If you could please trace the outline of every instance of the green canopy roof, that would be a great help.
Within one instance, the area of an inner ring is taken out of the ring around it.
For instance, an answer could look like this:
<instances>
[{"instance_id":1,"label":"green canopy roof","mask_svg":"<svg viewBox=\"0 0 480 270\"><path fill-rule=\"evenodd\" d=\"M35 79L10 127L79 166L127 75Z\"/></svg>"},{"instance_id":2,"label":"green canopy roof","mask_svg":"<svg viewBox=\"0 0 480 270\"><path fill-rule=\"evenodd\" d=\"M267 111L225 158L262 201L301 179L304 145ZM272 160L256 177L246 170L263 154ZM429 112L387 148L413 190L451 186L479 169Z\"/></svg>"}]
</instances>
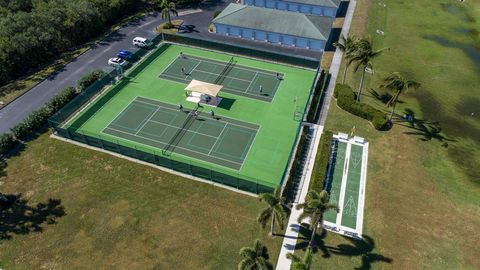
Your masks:
<instances>
[{"instance_id":1,"label":"green canopy roof","mask_svg":"<svg viewBox=\"0 0 480 270\"><path fill-rule=\"evenodd\" d=\"M305 38L321 40L327 40L329 36L334 18L320 16L306 15L302 13L285 11L237 4L231 3L211 22L215 23L247 28L269 32L273 32Z\"/></svg>"}]
</instances>

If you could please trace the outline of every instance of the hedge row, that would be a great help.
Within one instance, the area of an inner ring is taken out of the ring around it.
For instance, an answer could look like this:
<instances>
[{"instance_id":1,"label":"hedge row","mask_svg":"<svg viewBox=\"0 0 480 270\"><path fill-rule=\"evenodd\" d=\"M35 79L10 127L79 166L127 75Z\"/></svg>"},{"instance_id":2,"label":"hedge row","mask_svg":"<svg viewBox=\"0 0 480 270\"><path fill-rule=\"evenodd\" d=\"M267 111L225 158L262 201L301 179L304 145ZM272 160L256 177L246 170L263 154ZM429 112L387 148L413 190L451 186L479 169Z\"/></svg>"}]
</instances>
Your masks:
<instances>
[{"instance_id":1,"label":"hedge row","mask_svg":"<svg viewBox=\"0 0 480 270\"><path fill-rule=\"evenodd\" d=\"M355 100L355 95L350 86L343 84L337 84L335 88L334 95L337 100L337 103L339 107L357 116L361 117L370 121L377 130L383 130L388 126L389 122L387 115L383 112L367 104L361 103L357 103Z\"/></svg>"},{"instance_id":2,"label":"hedge row","mask_svg":"<svg viewBox=\"0 0 480 270\"><path fill-rule=\"evenodd\" d=\"M104 76L106 74L103 70L99 69L92 71L81 78L77 83L77 89L78 91L82 91L92 84L100 78Z\"/></svg>"},{"instance_id":3,"label":"hedge row","mask_svg":"<svg viewBox=\"0 0 480 270\"><path fill-rule=\"evenodd\" d=\"M24 119L24 121L18 124L11 129L13 134L16 139L25 139L29 135L33 133L42 127L47 123L49 117L55 113L67 103L74 97L76 96L76 90L72 87L68 87L59 94L53 98L48 103L38 110L34 111Z\"/></svg>"},{"instance_id":4,"label":"hedge row","mask_svg":"<svg viewBox=\"0 0 480 270\"><path fill-rule=\"evenodd\" d=\"M303 128L300 137L299 141L297 145L297 150L293 159L288 178L287 178L286 182L282 196L287 198L287 203L291 198L292 186L294 183L295 175L300 166L302 161L300 159L304 146L305 148L305 143L307 136L308 132L308 128Z\"/></svg>"},{"instance_id":5,"label":"hedge row","mask_svg":"<svg viewBox=\"0 0 480 270\"><path fill-rule=\"evenodd\" d=\"M330 131L325 131L322 136L319 145L315 159L314 167L312 173L312 179L309 186L309 190L314 190L320 193L324 188L324 181L326 177L327 168L329 160L332 142L333 137L333 133Z\"/></svg>"}]
</instances>

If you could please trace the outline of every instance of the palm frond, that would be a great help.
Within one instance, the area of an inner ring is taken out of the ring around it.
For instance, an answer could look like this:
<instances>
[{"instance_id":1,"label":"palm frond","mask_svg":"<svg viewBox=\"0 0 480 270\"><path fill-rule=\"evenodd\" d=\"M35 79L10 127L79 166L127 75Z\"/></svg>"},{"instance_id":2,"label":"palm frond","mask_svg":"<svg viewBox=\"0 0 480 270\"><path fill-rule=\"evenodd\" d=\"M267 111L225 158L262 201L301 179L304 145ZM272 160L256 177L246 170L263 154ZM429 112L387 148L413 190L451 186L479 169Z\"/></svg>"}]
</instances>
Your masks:
<instances>
[{"instance_id":1,"label":"palm frond","mask_svg":"<svg viewBox=\"0 0 480 270\"><path fill-rule=\"evenodd\" d=\"M253 269L254 265L255 265L255 261L251 259L242 259L238 265L237 269L240 270L249 270Z\"/></svg>"},{"instance_id":2,"label":"palm frond","mask_svg":"<svg viewBox=\"0 0 480 270\"><path fill-rule=\"evenodd\" d=\"M286 257L292 261L292 263L298 262L302 262L302 260L299 256L294 254L295 253L287 253Z\"/></svg>"},{"instance_id":3,"label":"palm frond","mask_svg":"<svg viewBox=\"0 0 480 270\"><path fill-rule=\"evenodd\" d=\"M261 224L262 228L266 228L265 227L268 221L271 217L273 210L273 209L269 207L267 208L266 208L261 212L257 218L257 221Z\"/></svg>"},{"instance_id":4,"label":"palm frond","mask_svg":"<svg viewBox=\"0 0 480 270\"><path fill-rule=\"evenodd\" d=\"M249 247L244 247L240 249L239 254L241 256L244 258L249 259L254 259L256 256L256 252L253 248Z\"/></svg>"}]
</instances>

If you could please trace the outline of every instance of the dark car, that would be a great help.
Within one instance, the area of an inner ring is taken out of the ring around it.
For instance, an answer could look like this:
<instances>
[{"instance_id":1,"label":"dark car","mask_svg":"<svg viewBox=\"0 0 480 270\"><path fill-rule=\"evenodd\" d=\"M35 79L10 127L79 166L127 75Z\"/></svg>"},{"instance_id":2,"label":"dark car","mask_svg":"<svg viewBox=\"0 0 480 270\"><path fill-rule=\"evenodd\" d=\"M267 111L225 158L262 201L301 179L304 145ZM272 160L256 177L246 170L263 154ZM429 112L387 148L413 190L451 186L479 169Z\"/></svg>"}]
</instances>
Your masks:
<instances>
[{"instance_id":1,"label":"dark car","mask_svg":"<svg viewBox=\"0 0 480 270\"><path fill-rule=\"evenodd\" d=\"M117 56L120 58L125 59L127 60L132 58L133 54L133 53L127 50L122 50L118 52Z\"/></svg>"}]
</instances>

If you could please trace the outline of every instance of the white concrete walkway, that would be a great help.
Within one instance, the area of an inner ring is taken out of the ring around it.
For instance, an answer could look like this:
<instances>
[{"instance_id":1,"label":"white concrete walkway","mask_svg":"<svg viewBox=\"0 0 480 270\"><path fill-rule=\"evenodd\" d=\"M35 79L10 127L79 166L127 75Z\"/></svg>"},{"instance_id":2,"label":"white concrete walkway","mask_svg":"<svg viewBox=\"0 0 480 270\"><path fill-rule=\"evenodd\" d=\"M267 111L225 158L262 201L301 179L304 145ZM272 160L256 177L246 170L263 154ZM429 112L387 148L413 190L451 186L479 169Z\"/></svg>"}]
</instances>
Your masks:
<instances>
[{"instance_id":1,"label":"white concrete walkway","mask_svg":"<svg viewBox=\"0 0 480 270\"><path fill-rule=\"evenodd\" d=\"M280 253L277 263L276 270L289 270L291 266L291 260L286 258L286 254L294 252L300 227L298 221L298 217L302 213L295 208L298 203L303 203L307 194L315 158L317 152L320 139L323 132L324 126L338 75L343 55L343 52L337 49L335 52L330 69L331 78L325 94L324 104L321 109L319 125L314 125L315 130L312 143L309 150L304 173L302 174L305 177L300 194L299 200L292 205L292 209ZM341 35L348 36L352 19L356 5L357 0L350 0L349 5L342 30Z\"/></svg>"}]
</instances>

